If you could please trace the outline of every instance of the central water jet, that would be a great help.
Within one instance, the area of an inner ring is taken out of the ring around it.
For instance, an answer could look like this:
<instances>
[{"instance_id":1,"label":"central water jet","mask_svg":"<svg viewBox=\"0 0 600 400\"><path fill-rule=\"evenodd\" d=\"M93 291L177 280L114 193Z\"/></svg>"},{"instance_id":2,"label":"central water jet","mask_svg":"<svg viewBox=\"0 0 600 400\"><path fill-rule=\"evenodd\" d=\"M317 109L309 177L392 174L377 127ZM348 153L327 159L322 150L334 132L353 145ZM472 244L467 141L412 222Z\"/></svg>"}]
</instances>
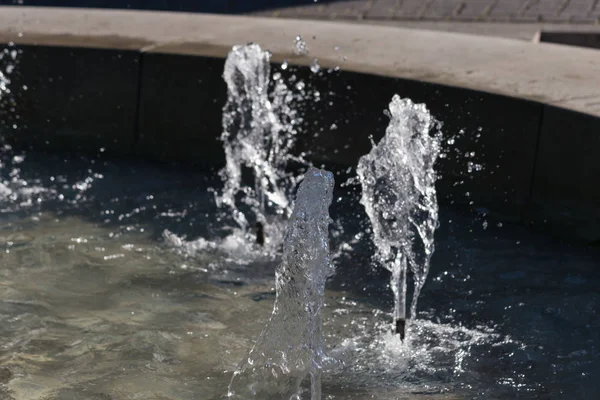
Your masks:
<instances>
[{"instance_id":1,"label":"central water jet","mask_svg":"<svg viewBox=\"0 0 600 400\"><path fill-rule=\"evenodd\" d=\"M284 242L282 261L276 272L276 300L270 320L246 359L235 372L229 387L228 397L239 400L258 399L262 400L271 399L284 400L300 398L302 381L310 374L311 380L311 400L321 400L321 374L324 351L321 314L326 280L333 272L330 256L328 237L328 227L331 221L328 211L332 201L334 180L332 172L311 168L306 173L300 185Z\"/></svg>"},{"instance_id":2,"label":"central water jet","mask_svg":"<svg viewBox=\"0 0 600 400\"><path fill-rule=\"evenodd\" d=\"M409 316L416 318L417 300L427 276L434 247L434 234L438 224L438 207L435 185L437 176L433 167L440 152L441 134L440 130L441 124L431 116L424 104L415 104L409 99L402 99L395 94L389 107L390 122L385 135L378 144L373 143L372 151L359 160L357 172L362 188L361 201L371 222L374 242L377 250L376 260L391 272L391 288L394 294L394 330L404 339L407 319L406 306L408 267L413 272L414 288Z\"/></svg>"}]
</instances>

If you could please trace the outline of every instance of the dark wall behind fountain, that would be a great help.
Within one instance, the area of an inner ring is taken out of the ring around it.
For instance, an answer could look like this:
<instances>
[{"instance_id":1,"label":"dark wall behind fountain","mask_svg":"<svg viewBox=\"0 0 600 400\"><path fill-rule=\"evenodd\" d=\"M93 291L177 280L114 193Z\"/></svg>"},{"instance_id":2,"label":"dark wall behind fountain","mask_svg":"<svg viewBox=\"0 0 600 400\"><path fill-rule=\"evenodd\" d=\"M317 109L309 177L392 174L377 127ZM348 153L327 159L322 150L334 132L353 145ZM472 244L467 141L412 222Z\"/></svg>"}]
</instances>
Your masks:
<instances>
[{"instance_id":1,"label":"dark wall behind fountain","mask_svg":"<svg viewBox=\"0 0 600 400\"><path fill-rule=\"evenodd\" d=\"M383 113L394 93L424 103L443 124L447 142L446 157L439 160L438 170L442 177L437 186L441 203L470 209L479 213L531 224L546 232L593 241L600 241L600 186L596 184L600 171L600 160L595 153L600 146L600 119L530 101L447 86L345 71L322 71L315 75L306 66L280 71L279 65L273 63L273 71L304 80L308 88L321 94L319 102L309 99L298 105L305 120L297 151L306 151L317 165L342 169L356 166L358 158L370 150L370 134L377 140L384 134L389 119ZM149 51L97 49L70 47L22 45L18 66L11 78L16 111L2 110L2 134L14 145L33 149L93 155L103 151L104 156L136 157L165 162L179 162L204 168L218 168L223 164L224 154L218 138L221 132L221 111L226 99L226 87L222 77L224 59L189 55L178 55ZM472 167L479 164L484 168L479 171Z\"/></svg>"}]
</instances>

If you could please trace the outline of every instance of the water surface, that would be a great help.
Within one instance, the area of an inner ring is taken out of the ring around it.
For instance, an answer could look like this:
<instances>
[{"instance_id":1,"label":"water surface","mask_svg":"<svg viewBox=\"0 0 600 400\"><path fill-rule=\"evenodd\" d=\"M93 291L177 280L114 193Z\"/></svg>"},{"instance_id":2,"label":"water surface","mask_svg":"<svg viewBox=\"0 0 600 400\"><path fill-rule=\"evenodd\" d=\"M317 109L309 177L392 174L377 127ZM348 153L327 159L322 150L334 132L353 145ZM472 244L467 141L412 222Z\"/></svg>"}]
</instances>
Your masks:
<instances>
[{"instance_id":1,"label":"water surface","mask_svg":"<svg viewBox=\"0 0 600 400\"><path fill-rule=\"evenodd\" d=\"M274 299L273 272L278 258L251 247L219 246L199 250L165 241L162 234L166 228L185 243L201 238L212 243L227 243L229 221L217 220L211 187L219 187L213 174L194 173L178 167L41 156L6 153L3 159L0 211L0 399L219 399L225 396L232 371L247 353L271 314ZM366 235L357 235L365 218L356 202L335 196L332 215L346 227L344 233L334 227L332 244L337 251L337 274L329 281L324 312L324 330L330 361L324 375L323 390L326 399L592 399L600 396L599 319L600 250L529 233L523 228L488 220L485 230L481 219L442 207L431 271L419 302L420 320L410 327L408 343L403 345L389 333L392 303L387 272L370 265L372 250Z\"/></svg>"}]
</instances>

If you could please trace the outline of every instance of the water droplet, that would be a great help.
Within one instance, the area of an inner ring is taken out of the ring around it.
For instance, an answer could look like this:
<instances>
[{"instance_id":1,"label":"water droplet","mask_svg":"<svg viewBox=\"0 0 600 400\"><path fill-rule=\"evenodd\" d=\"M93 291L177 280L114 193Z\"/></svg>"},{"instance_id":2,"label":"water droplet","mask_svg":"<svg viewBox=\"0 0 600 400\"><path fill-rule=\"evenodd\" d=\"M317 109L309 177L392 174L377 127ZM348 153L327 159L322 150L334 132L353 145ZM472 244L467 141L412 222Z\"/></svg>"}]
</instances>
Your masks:
<instances>
[{"instance_id":1,"label":"water droplet","mask_svg":"<svg viewBox=\"0 0 600 400\"><path fill-rule=\"evenodd\" d=\"M297 55L304 55L308 54L308 48L306 43L300 34L295 39L295 46L294 53Z\"/></svg>"},{"instance_id":2,"label":"water droplet","mask_svg":"<svg viewBox=\"0 0 600 400\"><path fill-rule=\"evenodd\" d=\"M318 62L318 59L316 58L314 58L310 68L313 73L317 73L319 72L321 68Z\"/></svg>"},{"instance_id":3,"label":"water droplet","mask_svg":"<svg viewBox=\"0 0 600 400\"><path fill-rule=\"evenodd\" d=\"M281 69L285 71L286 70L288 69L289 64L287 60L284 60L282 64L281 65Z\"/></svg>"}]
</instances>

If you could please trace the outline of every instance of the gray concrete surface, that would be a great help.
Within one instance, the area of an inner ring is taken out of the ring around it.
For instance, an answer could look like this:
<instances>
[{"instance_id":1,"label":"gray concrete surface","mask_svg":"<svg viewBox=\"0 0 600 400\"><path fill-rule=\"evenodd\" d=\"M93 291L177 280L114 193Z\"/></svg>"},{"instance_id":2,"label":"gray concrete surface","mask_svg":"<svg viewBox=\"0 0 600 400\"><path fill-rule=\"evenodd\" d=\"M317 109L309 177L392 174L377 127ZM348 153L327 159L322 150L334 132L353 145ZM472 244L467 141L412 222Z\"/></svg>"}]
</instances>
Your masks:
<instances>
[{"instance_id":1,"label":"gray concrete surface","mask_svg":"<svg viewBox=\"0 0 600 400\"><path fill-rule=\"evenodd\" d=\"M118 42L129 49L133 43L148 43L147 49L160 49L161 52L224 56L233 43L257 42L274 53L274 60L289 59L293 64L308 65L316 57L324 67L338 66L344 70L432 82L534 100L564 108L600 116L600 58L595 50L548 44L527 43L499 38L480 37L453 33L440 34L431 31L367 25L358 27L352 24L332 22L254 18L175 13L30 8L22 7L5 7L0 15L0 39L13 40L18 43L59 43L83 46L107 40L114 46ZM293 41L298 34L306 38L310 52L308 56L300 57L293 54Z\"/></svg>"},{"instance_id":2,"label":"gray concrete surface","mask_svg":"<svg viewBox=\"0 0 600 400\"><path fill-rule=\"evenodd\" d=\"M304 17L328 19L407 20L435 21L440 20L465 22L473 21L527 23L536 22L548 22L582 24L589 24L600 23L600 6L597 0L347 0L331 3L321 3L317 1L312 5L297 7L290 7L261 11L261 15L280 17Z\"/></svg>"},{"instance_id":3,"label":"gray concrete surface","mask_svg":"<svg viewBox=\"0 0 600 400\"><path fill-rule=\"evenodd\" d=\"M370 24L399 27L412 29L462 33L473 35L488 36L492 36L529 41L535 38L538 32L550 31L555 32L580 33L589 33L596 34L600 33L600 24L574 24L538 22L528 23L500 22L479 22L447 21L441 20L437 21L419 20L421 21L409 20L370 20L365 20L351 21L356 24Z\"/></svg>"}]
</instances>

